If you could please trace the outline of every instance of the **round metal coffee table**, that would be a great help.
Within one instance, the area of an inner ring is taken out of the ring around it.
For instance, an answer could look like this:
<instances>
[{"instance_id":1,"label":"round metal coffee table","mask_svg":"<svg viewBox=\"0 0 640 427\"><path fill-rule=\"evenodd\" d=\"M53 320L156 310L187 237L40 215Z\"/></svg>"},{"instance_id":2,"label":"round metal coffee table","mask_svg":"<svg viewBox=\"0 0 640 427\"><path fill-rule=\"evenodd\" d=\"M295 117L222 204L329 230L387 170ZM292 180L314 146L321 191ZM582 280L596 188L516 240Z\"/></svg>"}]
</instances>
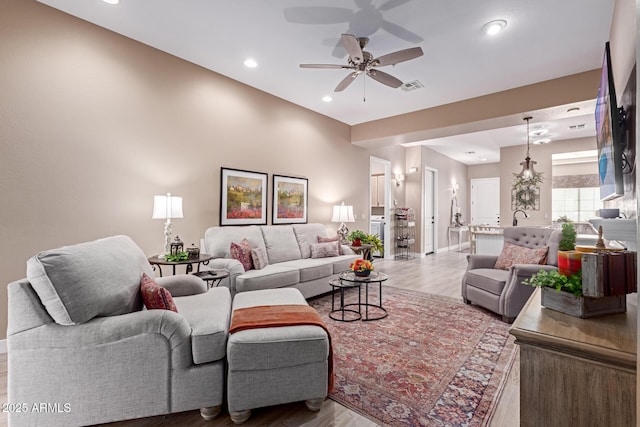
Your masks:
<instances>
[{"instance_id":1,"label":"round metal coffee table","mask_svg":"<svg viewBox=\"0 0 640 427\"><path fill-rule=\"evenodd\" d=\"M334 320L346 322L350 322L359 320L362 318L360 310L361 302L361 294L360 283L354 282L343 281L339 279L334 279L329 282L333 289L332 296L332 303L331 312L329 313L329 317ZM352 288L358 288L358 303L345 304L345 291ZM335 298L336 290L339 290L340 297L339 301L339 305L336 309ZM350 308L348 307L357 307L357 309Z\"/></svg>"},{"instance_id":2,"label":"round metal coffee table","mask_svg":"<svg viewBox=\"0 0 640 427\"><path fill-rule=\"evenodd\" d=\"M372 272L369 276L363 277L357 276L351 271L346 271L339 274L337 280L343 288L354 287L358 286L359 292L358 303L353 303L344 305L343 290L341 294L341 307L343 310L347 307L357 306L361 321L373 321L382 319L388 316L387 310L382 307L382 282L388 280L388 276L384 273L376 272ZM378 294L379 296L377 304L369 301L369 286L378 284ZM363 287L365 291L365 298L363 303L361 299L361 291ZM333 308L333 298L332 300L332 310ZM364 307L364 313L361 311ZM370 316L370 308L372 312ZM346 309L353 311L352 309Z\"/></svg>"}]
</instances>

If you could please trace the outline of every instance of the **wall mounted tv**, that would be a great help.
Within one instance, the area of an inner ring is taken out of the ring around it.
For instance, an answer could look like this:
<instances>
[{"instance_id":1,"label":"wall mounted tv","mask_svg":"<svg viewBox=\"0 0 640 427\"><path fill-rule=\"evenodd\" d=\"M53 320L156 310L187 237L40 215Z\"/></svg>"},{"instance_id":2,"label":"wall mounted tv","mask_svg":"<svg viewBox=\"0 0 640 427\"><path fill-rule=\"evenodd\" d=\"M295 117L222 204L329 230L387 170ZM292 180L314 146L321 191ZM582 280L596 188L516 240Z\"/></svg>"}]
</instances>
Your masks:
<instances>
[{"instance_id":1,"label":"wall mounted tv","mask_svg":"<svg viewBox=\"0 0 640 427\"><path fill-rule=\"evenodd\" d=\"M617 106L616 96L611 64L611 59L609 41L605 46L605 51L599 88L595 111L600 193L600 197L602 201L614 199L624 194L623 175L623 164L622 157L625 146L624 135L624 129L622 125L621 114Z\"/></svg>"}]
</instances>

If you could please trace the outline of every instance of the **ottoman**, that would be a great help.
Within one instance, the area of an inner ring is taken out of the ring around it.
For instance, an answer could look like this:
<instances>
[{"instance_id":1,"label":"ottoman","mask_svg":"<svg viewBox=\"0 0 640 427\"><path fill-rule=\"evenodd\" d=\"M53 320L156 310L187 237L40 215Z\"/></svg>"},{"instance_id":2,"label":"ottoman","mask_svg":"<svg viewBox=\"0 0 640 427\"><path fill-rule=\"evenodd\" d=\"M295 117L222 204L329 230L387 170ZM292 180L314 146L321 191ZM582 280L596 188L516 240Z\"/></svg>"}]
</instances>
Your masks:
<instances>
[{"instance_id":1,"label":"ottoman","mask_svg":"<svg viewBox=\"0 0 640 427\"><path fill-rule=\"evenodd\" d=\"M240 330L229 335L227 346L227 360L228 364L227 391L228 408L232 421L236 424L241 424L249 418L251 409L256 408L305 400L308 409L318 411L328 393L329 378L330 337L322 326L305 325L265 327L259 325L255 328ZM236 310L252 307L266 306L273 311L295 310L299 306L306 306L302 310L311 311L311 315L318 315L308 305L300 291L294 288L283 288L242 292L235 295L232 308L232 318L237 320L247 309L235 314ZM260 316L261 307L253 311Z\"/></svg>"}]
</instances>

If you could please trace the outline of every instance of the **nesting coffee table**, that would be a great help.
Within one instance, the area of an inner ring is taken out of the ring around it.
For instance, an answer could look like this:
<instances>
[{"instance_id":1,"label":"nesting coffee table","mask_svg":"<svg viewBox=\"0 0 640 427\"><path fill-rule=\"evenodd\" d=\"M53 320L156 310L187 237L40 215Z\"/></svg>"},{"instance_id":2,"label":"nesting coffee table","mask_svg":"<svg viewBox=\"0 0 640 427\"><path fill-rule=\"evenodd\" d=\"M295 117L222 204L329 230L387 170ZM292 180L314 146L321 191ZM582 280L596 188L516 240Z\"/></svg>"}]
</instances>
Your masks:
<instances>
[{"instance_id":1,"label":"nesting coffee table","mask_svg":"<svg viewBox=\"0 0 640 427\"><path fill-rule=\"evenodd\" d=\"M382 282L388 280L388 276L384 273L376 272L372 272L369 276L363 277L357 276L351 271L346 271L339 274L337 279L334 279L329 282L333 289L332 298L332 307L329 317L334 320L347 322L359 320L366 321L373 321L385 318L388 314L382 305ZM351 288L358 288L358 303L345 303L345 291ZM378 284L378 294L379 296L377 304L369 301L369 286ZM335 302L336 291L339 291L339 304L336 308L336 300ZM363 303L362 299L362 288L364 288L365 295ZM370 308L372 312L370 315Z\"/></svg>"}]
</instances>

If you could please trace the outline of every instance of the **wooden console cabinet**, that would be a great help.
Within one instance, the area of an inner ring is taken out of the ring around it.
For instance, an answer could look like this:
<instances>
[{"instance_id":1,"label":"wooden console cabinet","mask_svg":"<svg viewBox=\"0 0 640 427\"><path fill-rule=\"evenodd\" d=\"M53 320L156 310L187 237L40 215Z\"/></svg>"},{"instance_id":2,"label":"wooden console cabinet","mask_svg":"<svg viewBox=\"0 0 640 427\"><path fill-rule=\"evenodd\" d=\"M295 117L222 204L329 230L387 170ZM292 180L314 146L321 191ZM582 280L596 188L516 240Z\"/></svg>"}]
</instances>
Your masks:
<instances>
[{"instance_id":1,"label":"wooden console cabinet","mask_svg":"<svg viewBox=\"0 0 640 427\"><path fill-rule=\"evenodd\" d=\"M534 293L510 329L520 347L520 425L524 427L533 426L582 426L636 426L637 303L637 294L628 296L626 313L587 319L580 319L542 307L540 303L540 289Z\"/></svg>"}]
</instances>

